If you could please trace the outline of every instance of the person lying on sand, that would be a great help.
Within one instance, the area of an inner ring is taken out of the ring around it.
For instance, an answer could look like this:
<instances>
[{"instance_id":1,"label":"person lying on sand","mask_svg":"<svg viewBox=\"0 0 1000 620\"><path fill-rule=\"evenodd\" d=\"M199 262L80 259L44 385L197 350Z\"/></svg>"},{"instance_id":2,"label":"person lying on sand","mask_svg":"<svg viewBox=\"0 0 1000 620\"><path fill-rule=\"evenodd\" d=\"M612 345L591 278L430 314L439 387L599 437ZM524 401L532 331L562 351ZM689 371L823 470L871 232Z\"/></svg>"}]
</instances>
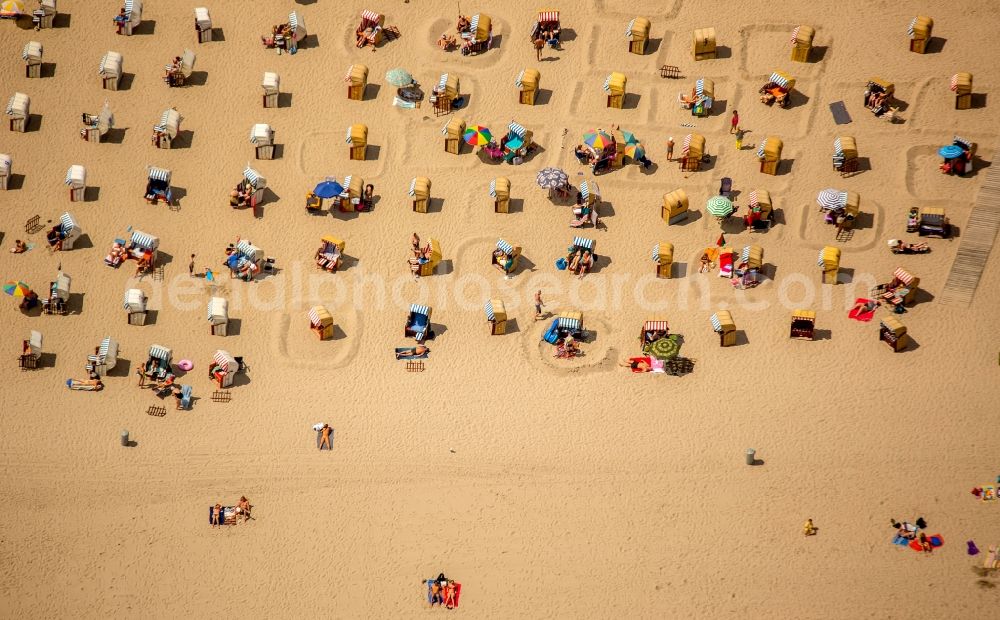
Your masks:
<instances>
[{"instance_id":1,"label":"person lying on sand","mask_svg":"<svg viewBox=\"0 0 1000 620\"><path fill-rule=\"evenodd\" d=\"M859 314L864 314L872 311L878 306L878 302L874 300L865 300L865 301L856 303L849 312L849 314L857 310Z\"/></svg>"},{"instance_id":2,"label":"person lying on sand","mask_svg":"<svg viewBox=\"0 0 1000 620\"><path fill-rule=\"evenodd\" d=\"M217 503L212 509L212 513L211 524L213 528L220 526L220 520L222 508L221 504Z\"/></svg>"},{"instance_id":3,"label":"person lying on sand","mask_svg":"<svg viewBox=\"0 0 1000 620\"><path fill-rule=\"evenodd\" d=\"M429 349L423 345L416 345L418 346L403 349L401 350L397 350L395 354L397 360L406 358L423 356L429 352Z\"/></svg>"}]
</instances>

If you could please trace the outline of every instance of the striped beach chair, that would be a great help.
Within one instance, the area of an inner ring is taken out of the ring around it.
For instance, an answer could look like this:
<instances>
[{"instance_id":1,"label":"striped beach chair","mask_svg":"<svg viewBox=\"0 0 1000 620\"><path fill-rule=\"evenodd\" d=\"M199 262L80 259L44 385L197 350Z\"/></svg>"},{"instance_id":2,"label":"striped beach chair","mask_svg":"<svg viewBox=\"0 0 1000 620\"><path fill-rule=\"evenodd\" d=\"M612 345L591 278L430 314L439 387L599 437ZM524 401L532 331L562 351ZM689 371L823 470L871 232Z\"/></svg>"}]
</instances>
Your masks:
<instances>
[{"instance_id":1,"label":"striped beach chair","mask_svg":"<svg viewBox=\"0 0 1000 620\"><path fill-rule=\"evenodd\" d=\"M404 330L404 337L413 337L418 343L422 343L430 336L432 308L428 306L417 304L411 304Z\"/></svg>"}]
</instances>

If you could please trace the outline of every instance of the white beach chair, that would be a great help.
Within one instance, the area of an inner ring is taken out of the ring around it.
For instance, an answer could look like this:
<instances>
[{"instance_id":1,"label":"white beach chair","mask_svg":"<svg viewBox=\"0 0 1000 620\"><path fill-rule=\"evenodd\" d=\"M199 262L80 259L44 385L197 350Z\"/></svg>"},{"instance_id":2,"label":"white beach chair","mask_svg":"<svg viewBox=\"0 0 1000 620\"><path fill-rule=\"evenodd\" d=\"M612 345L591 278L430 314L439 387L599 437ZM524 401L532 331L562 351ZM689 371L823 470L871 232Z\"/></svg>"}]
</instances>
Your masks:
<instances>
[{"instance_id":1,"label":"white beach chair","mask_svg":"<svg viewBox=\"0 0 1000 620\"><path fill-rule=\"evenodd\" d=\"M195 26L197 39L198 43L211 42L213 37L212 28L212 21L209 13L209 9L205 7L197 7L194 9L195 19Z\"/></svg>"},{"instance_id":2,"label":"white beach chair","mask_svg":"<svg viewBox=\"0 0 1000 620\"><path fill-rule=\"evenodd\" d=\"M256 159L270 160L274 158L274 131L269 124L263 123L258 123L253 126L250 133L250 142L255 145L255 155Z\"/></svg>"},{"instance_id":3,"label":"white beach chair","mask_svg":"<svg viewBox=\"0 0 1000 620\"><path fill-rule=\"evenodd\" d=\"M32 12L32 22L38 30L45 28L52 28L56 11L56 0L39 0L39 8Z\"/></svg>"},{"instance_id":4,"label":"white beach chair","mask_svg":"<svg viewBox=\"0 0 1000 620\"><path fill-rule=\"evenodd\" d=\"M22 51L22 57L25 63L25 73L27 78L37 78L41 77L41 72L43 48L41 43L36 41L29 41L24 47Z\"/></svg>"},{"instance_id":5,"label":"white beach chair","mask_svg":"<svg viewBox=\"0 0 1000 620\"><path fill-rule=\"evenodd\" d=\"M207 317L210 327L210 335L226 336L229 321L228 308L228 300L220 297L212 297L209 301L207 311Z\"/></svg>"},{"instance_id":6,"label":"white beach chair","mask_svg":"<svg viewBox=\"0 0 1000 620\"><path fill-rule=\"evenodd\" d=\"M175 108L171 108L163 112L160 121L153 129L153 143L158 148L167 149L171 148L172 144L178 133L180 123L183 119Z\"/></svg>"},{"instance_id":7,"label":"white beach chair","mask_svg":"<svg viewBox=\"0 0 1000 620\"><path fill-rule=\"evenodd\" d=\"M107 90L117 91L121 80L123 57L120 53L113 51L108 51L102 58L99 67L99 74L102 79L102 87Z\"/></svg>"},{"instance_id":8,"label":"white beach chair","mask_svg":"<svg viewBox=\"0 0 1000 620\"><path fill-rule=\"evenodd\" d=\"M85 197L86 179L86 170L84 166L80 165L72 165L67 171L65 179L65 183L69 188L69 198L71 202L83 201Z\"/></svg>"},{"instance_id":9,"label":"white beach chair","mask_svg":"<svg viewBox=\"0 0 1000 620\"><path fill-rule=\"evenodd\" d=\"M95 144L100 142L105 135L114 127L114 116L110 109L109 103L107 99L100 113L95 115L84 113L82 115L83 128L80 131L81 138L87 141Z\"/></svg>"},{"instance_id":10,"label":"white beach chair","mask_svg":"<svg viewBox=\"0 0 1000 620\"><path fill-rule=\"evenodd\" d=\"M140 289L127 289L123 301L123 307L126 312L127 318L128 325L144 325L147 318L147 298Z\"/></svg>"},{"instance_id":11,"label":"white beach chair","mask_svg":"<svg viewBox=\"0 0 1000 620\"><path fill-rule=\"evenodd\" d=\"M143 5L142 0L125 0L124 5L126 15L126 19L123 31L125 35L132 36L134 29L141 25L142 17L142 11Z\"/></svg>"},{"instance_id":12,"label":"white beach chair","mask_svg":"<svg viewBox=\"0 0 1000 620\"><path fill-rule=\"evenodd\" d=\"M7 190L11 173L12 159L9 154L0 154L0 190Z\"/></svg>"},{"instance_id":13,"label":"white beach chair","mask_svg":"<svg viewBox=\"0 0 1000 620\"><path fill-rule=\"evenodd\" d=\"M90 372L94 372L99 376L104 376L116 366L119 349L119 345L118 341L110 337L105 337L97 348L96 353L88 356L88 362L86 369Z\"/></svg>"},{"instance_id":14,"label":"white beach chair","mask_svg":"<svg viewBox=\"0 0 1000 620\"><path fill-rule=\"evenodd\" d=\"M166 75L164 77L164 81L171 87L179 87L186 86L193 71L196 59L196 53L186 48L180 58L179 69L173 72L173 67L170 65L165 66Z\"/></svg>"},{"instance_id":15,"label":"white beach chair","mask_svg":"<svg viewBox=\"0 0 1000 620\"><path fill-rule=\"evenodd\" d=\"M262 87L264 92L263 99L263 108L277 108L279 104L280 78L278 74L273 72L266 72L263 74Z\"/></svg>"},{"instance_id":16,"label":"white beach chair","mask_svg":"<svg viewBox=\"0 0 1000 620\"><path fill-rule=\"evenodd\" d=\"M22 132L27 132L30 116L30 98L27 94L16 92L9 100L5 112L9 119L9 127L11 131Z\"/></svg>"}]
</instances>

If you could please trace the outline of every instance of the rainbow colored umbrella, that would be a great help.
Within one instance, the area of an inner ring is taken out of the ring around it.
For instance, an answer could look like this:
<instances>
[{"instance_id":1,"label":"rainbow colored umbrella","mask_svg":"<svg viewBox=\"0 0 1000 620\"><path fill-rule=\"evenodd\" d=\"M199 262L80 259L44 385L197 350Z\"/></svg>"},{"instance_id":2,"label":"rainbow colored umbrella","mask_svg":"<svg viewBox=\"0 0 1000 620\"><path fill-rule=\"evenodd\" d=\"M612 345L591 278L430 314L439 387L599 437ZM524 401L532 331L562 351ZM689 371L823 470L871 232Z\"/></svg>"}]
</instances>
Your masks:
<instances>
[{"instance_id":1,"label":"rainbow colored umbrella","mask_svg":"<svg viewBox=\"0 0 1000 620\"><path fill-rule=\"evenodd\" d=\"M23 0L3 0L0 3L0 18L15 18L29 13L26 9L25 4Z\"/></svg>"},{"instance_id":2,"label":"rainbow colored umbrella","mask_svg":"<svg viewBox=\"0 0 1000 620\"><path fill-rule=\"evenodd\" d=\"M624 149L624 155L633 159L634 160L638 160L645 157L645 149L641 143L636 142L627 145Z\"/></svg>"},{"instance_id":3,"label":"rainbow colored umbrella","mask_svg":"<svg viewBox=\"0 0 1000 620\"><path fill-rule=\"evenodd\" d=\"M583 134L583 143L597 150L602 150L613 143L613 138L607 133L601 130L595 130Z\"/></svg>"},{"instance_id":4,"label":"rainbow colored umbrella","mask_svg":"<svg viewBox=\"0 0 1000 620\"><path fill-rule=\"evenodd\" d=\"M475 146L484 146L488 144L492 141L492 134L488 128L480 125L474 125L466 129L463 135L463 138L466 143Z\"/></svg>"},{"instance_id":5,"label":"rainbow colored umbrella","mask_svg":"<svg viewBox=\"0 0 1000 620\"><path fill-rule=\"evenodd\" d=\"M30 286L22 281L11 281L4 284L3 289L6 294L16 297L24 297L30 294L31 292Z\"/></svg>"}]
</instances>

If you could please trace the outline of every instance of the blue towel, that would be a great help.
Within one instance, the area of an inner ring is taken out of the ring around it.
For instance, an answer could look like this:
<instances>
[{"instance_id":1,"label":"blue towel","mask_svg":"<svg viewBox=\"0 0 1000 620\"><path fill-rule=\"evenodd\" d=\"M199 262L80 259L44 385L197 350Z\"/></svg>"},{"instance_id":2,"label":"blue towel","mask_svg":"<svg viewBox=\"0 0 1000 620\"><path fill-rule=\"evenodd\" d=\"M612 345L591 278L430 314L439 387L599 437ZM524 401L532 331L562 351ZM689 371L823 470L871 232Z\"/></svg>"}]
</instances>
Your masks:
<instances>
[{"instance_id":1,"label":"blue towel","mask_svg":"<svg viewBox=\"0 0 1000 620\"><path fill-rule=\"evenodd\" d=\"M897 534L891 542L895 545L904 546L908 546L909 540Z\"/></svg>"}]
</instances>

